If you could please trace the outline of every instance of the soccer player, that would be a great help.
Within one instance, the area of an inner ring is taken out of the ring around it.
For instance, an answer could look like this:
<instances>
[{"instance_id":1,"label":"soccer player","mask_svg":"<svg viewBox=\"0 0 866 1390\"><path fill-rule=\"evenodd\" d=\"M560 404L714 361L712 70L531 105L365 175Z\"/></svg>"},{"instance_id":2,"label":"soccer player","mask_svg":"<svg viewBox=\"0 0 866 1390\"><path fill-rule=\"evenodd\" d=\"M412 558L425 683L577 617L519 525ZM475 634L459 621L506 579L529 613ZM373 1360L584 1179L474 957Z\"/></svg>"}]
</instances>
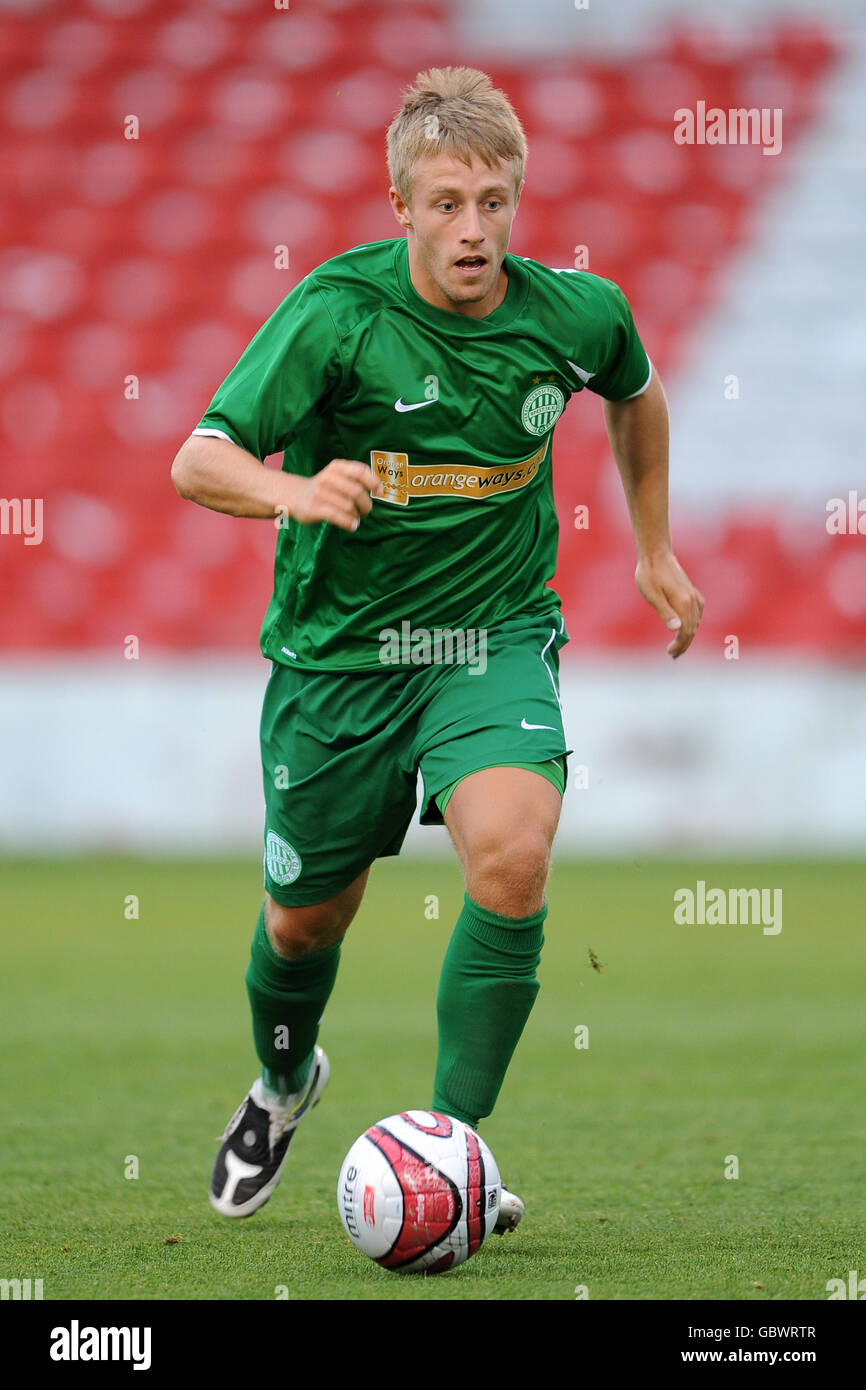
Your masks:
<instances>
[{"instance_id":1,"label":"soccer player","mask_svg":"<svg viewBox=\"0 0 866 1390\"><path fill-rule=\"evenodd\" d=\"M209 1192L212 1206L227 1217L249 1216L268 1200L279 1179L295 1128L322 1096L330 1066L316 1036L338 969L342 939L357 912L373 860L398 853L415 809L418 770L423 778L422 824L446 824L465 874L465 900L445 956L438 992L438 1052L430 1106L475 1127L491 1112L539 988L536 976L548 906L544 891L568 768L558 684L559 650L569 640L554 589L558 529L552 490L552 434L569 397L587 387L603 397L608 436L621 474L637 544L637 587L674 635L667 652L679 658L695 636L704 603L672 553L668 521L668 419L664 392L639 339L627 301L616 284L586 272L558 271L507 252L528 155L523 129L508 99L480 71L458 66L419 74L387 132L391 206L404 236L351 249L309 272L259 330L173 462L172 478L182 497L235 516L269 519L278 525L274 588L261 633L262 652L273 663L260 722L265 801L265 899L255 930L246 981L261 1072L225 1131ZM513 1229L524 1212L520 1198L504 1189L498 1229ZM282 472L261 466L276 451L283 451Z\"/></svg>"}]
</instances>

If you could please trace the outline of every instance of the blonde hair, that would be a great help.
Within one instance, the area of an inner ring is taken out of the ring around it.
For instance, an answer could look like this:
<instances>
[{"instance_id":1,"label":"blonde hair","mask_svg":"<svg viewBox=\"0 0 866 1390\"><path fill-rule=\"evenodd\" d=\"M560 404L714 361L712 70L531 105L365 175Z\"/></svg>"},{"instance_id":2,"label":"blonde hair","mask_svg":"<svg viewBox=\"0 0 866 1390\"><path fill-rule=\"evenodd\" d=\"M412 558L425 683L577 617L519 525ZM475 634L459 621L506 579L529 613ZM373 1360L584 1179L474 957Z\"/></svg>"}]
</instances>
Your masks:
<instances>
[{"instance_id":1,"label":"blonde hair","mask_svg":"<svg viewBox=\"0 0 866 1390\"><path fill-rule=\"evenodd\" d=\"M392 183L406 203L411 199L413 168L420 158L446 154L470 165L473 153L491 168L498 159L513 160L515 195L522 185L528 150L522 125L505 93L493 87L490 77L479 70L463 66L430 69L417 75L415 82L404 90L402 105L387 131L387 160Z\"/></svg>"}]
</instances>

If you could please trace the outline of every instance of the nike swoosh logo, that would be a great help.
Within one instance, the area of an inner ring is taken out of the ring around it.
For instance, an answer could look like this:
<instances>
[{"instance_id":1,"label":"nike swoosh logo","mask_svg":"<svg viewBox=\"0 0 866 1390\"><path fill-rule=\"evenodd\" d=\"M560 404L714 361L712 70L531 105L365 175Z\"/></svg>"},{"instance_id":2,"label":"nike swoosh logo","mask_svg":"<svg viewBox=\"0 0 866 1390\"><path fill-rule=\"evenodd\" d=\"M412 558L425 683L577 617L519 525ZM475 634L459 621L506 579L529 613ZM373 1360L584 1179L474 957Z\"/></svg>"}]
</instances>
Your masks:
<instances>
[{"instance_id":1,"label":"nike swoosh logo","mask_svg":"<svg viewBox=\"0 0 866 1390\"><path fill-rule=\"evenodd\" d=\"M394 409L400 413L419 409L434 403L436 398L416 403L404 403L401 396L394 404Z\"/></svg>"},{"instance_id":2,"label":"nike swoosh logo","mask_svg":"<svg viewBox=\"0 0 866 1390\"><path fill-rule=\"evenodd\" d=\"M539 724L528 723L524 717L521 721L521 727L526 730L545 729L549 729L556 731L555 726L551 726Z\"/></svg>"}]
</instances>

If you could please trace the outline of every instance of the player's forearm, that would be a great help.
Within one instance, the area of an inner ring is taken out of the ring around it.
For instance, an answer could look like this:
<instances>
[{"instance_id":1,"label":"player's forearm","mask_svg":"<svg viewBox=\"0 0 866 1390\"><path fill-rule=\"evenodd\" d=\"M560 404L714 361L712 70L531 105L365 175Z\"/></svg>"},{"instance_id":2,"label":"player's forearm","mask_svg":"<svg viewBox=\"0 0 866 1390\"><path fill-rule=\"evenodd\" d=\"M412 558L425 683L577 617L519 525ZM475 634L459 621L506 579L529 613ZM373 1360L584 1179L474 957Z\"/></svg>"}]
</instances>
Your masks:
<instances>
[{"instance_id":1,"label":"player's forearm","mask_svg":"<svg viewBox=\"0 0 866 1390\"><path fill-rule=\"evenodd\" d=\"M609 440L621 477L633 528L639 558L671 550L668 504L669 425L667 404L660 380L655 373L647 392L630 400L604 403L604 411Z\"/></svg>"},{"instance_id":2,"label":"player's forearm","mask_svg":"<svg viewBox=\"0 0 866 1390\"><path fill-rule=\"evenodd\" d=\"M211 509L239 517L272 519L285 507L291 515L294 494L302 479L290 474L265 467L254 456L230 441L214 437L194 435L185 441L172 464L172 481L181 496Z\"/></svg>"}]
</instances>

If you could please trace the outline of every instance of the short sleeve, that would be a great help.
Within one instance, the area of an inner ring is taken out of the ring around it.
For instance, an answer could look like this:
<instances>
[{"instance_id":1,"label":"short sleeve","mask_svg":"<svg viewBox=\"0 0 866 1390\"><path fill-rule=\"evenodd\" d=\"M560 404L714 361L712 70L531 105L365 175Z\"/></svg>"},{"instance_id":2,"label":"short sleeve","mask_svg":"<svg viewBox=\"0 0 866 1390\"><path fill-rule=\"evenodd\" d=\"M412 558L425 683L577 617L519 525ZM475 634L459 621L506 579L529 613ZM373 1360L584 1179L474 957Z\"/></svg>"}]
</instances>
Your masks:
<instances>
[{"instance_id":1,"label":"short sleeve","mask_svg":"<svg viewBox=\"0 0 866 1390\"><path fill-rule=\"evenodd\" d=\"M652 367L636 329L629 304L622 290L612 281L602 279L599 283L607 311L608 326L605 340L602 344L601 365L587 384L590 389L608 400L619 401L640 394L648 387L652 374Z\"/></svg>"},{"instance_id":2,"label":"short sleeve","mask_svg":"<svg viewBox=\"0 0 866 1390\"><path fill-rule=\"evenodd\" d=\"M256 334L231 372L217 390L195 433L224 435L261 460L288 447L310 416L341 381L340 343L331 315L318 288L308 276L291 292Z\"/></svg>"}]
</instances>

